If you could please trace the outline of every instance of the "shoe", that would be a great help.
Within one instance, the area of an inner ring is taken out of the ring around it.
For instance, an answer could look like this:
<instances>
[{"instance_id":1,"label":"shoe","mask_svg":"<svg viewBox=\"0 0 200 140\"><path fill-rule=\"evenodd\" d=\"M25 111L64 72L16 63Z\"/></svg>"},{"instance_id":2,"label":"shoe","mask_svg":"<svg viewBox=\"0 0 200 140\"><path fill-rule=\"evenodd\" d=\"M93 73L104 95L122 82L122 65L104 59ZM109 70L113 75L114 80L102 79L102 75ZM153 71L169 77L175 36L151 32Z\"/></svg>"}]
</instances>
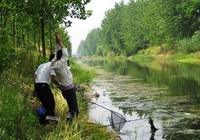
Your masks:
<instances>
[{"instance_id":1,"label":"shoe","mask_svg":"<svg viewBox=\"0 0 200 140\"><path fill-rule=\"evenodd\" d=\"M72 122L74 118L75 114L74 116L74 113L70 112L68 112L66 119L68 122Z\"/></svg>"},{"instance_id":2,"label":"shoe","mask_svg":"<svg viewBox=\"0 0 200 140\"><path fill-rule=\"evenodd\" d=\"M54 121L58 122L59 120L60 119L56 116L46 116L46 120Z\"/></svg>"}]
</instances>

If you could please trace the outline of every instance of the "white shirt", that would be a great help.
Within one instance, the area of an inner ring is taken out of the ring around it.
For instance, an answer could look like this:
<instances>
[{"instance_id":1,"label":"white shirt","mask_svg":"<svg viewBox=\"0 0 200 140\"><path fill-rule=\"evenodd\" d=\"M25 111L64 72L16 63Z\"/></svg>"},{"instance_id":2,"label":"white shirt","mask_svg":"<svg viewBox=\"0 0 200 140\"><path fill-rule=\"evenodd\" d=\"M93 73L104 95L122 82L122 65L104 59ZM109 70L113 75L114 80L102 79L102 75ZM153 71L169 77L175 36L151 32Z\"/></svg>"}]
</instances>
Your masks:
<instances>
[{"instance_id":1,"label":"white shirt","mask_svg":"<svg viewBox=\"0 0 200 140\"><path fill-rule=\"evenodd\" d=\"M52 62L46 62L48 63L44 63L40 65L39 66L36 71L35 74L36 76L35 83L45 83L50 84L51 79L51 75L55 75L55 72L54 71L50 69L51 63Z\"/></svg>"},{"instance_id":2,"label":"white shirt","mask_svg":"<svg viewBox=\"0 0 200 140\"><path fill-rule=\"evenodd\" d=\"M72 84L73 84L73 76L71 72L67 63L67 62L69 58L69 57L68 53L67 48L62 48L62 56L60 60L56 60L56 57L52 60L51 65L51 70L52 68L55 72L58 80L61 86L66 87Z\"/></svg>"}]
</instances>

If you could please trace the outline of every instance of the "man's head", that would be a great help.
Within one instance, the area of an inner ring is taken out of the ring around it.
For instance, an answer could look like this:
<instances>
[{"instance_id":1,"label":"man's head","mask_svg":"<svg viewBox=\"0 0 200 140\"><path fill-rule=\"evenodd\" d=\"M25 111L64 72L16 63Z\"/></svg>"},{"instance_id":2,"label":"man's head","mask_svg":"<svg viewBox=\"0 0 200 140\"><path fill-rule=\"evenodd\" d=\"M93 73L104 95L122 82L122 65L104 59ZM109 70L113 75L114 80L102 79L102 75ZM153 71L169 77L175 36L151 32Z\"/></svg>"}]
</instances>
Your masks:
<instances>
[{"instance_id":1,"label":"man's head","mask_svg":"<svg viewBox=\"0 0 200 140\"><path fill-rule=\"evenodd\" d=\"M62 49L58 50L56 56L57 60L60 60L62 56L62 50L60 50Z\"/></svg>"},{"instance_id":2,"label":"man's head","mask_svg":"<svg viewBox=\"0 0 200 140\"><path fill-rule=\"evenodd\" d=\"M55 57L55 54L51 54L49 58L49 62L50 61Z\"/></svg>"}]
</instances>

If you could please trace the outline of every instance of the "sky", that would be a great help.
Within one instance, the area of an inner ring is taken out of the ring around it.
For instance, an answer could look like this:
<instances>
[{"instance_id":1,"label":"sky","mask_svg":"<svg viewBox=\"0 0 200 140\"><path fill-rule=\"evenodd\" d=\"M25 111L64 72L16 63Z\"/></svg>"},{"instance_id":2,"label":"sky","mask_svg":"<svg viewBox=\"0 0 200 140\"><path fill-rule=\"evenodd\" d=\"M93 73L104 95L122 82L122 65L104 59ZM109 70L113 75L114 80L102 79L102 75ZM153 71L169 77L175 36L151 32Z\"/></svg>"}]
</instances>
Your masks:
<instances>
[{"instance_id":1,"label":"sky","mask_svg":"<svg viewBox=\"0 0 200 140\"><path fill-rule=\"evenodd\" d=\"M70 37L70 38L72 45L72 53L76 53L78 47L81 41L86 39L87 35L92 29L97 28L101 26L101 23L104 18L104 15L106 11L112 8L114 8L115 4L120 2L123 0L91 0L91 2L90 3L86 5L86 10L92 10L93 12L91 16L85 20L74 19L73 18L71 27L69 27L67 28L68 34ZM129 0L124 0L124 2L127 2Z\"/></svg>"}]
</instances>

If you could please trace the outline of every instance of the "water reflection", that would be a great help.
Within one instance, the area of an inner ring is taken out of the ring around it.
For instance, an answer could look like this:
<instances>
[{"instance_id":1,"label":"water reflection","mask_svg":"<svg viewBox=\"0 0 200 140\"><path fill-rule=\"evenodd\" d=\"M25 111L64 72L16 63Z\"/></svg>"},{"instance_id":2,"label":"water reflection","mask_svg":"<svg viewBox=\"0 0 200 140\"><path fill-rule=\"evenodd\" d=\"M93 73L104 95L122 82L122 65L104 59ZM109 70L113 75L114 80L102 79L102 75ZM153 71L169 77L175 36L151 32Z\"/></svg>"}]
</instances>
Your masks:
<instances>
[{"instance_id":1,"label":"water reflection","mask_svg":"<svg viewBox=\"0 0 200 140\"><path fill-rule=\"evenodd\" d=\"M109 94L109 99L111 99L112 105L122 111L122 113L131 118L135 117L136 118L140 118L149 116L153 116L156 120L161 122L160 123L156 122L160 130L154 134L150 135L146 129L143 129L143 127L149 128L149 124L142 124L138 124L131 134L131 138L142 140L145 136L145 139L166 139L175 140L179 139L183 140L198 139L200 138L200 130L199 132L200 120L199 116L200 114L199 110L200 92L200 67L197 65L191 65L179 63L175 63L147 62L138 63L130 61L115 61L103 60L95 61L89 60L84 62L92 66L99 66L106 71L114 74L109 75L105 75L97 80L103 79L107 81L103 81L101 87L107 85L106 89L108 90ZM144 132L142 133L137 131L137 134L135 133L136 129ZM131 125L135 126L136 122ZM125 130L128 129L125 125ZM129 124L128 127L132 127Z\"/></svg>"},{"instance_id":2,"label":"water reflection","mask_svg":"<svg viewBox=\"0 0 200 140\"><path fill-rule=\"evenodd\" d=\"M162 62L158 63L146 63L140 64L135 62L129 61L116 61L102 60L96 61L90 60L86 62L91 66L100 66L104 69L108 70L109 72L113 72L120 75L128 75L135 79L142 79L144 83L154 83L158 85L159 86L165 86L169 87L169 91L172 95L177 96L190 95L191 97L195 97L194 99L198 98L198 102L200 99L200 95L199 97L200 91L200 70L199 72L200 66L196 65L177 63L166 63Z\"/></svg>"}]
</instances>

